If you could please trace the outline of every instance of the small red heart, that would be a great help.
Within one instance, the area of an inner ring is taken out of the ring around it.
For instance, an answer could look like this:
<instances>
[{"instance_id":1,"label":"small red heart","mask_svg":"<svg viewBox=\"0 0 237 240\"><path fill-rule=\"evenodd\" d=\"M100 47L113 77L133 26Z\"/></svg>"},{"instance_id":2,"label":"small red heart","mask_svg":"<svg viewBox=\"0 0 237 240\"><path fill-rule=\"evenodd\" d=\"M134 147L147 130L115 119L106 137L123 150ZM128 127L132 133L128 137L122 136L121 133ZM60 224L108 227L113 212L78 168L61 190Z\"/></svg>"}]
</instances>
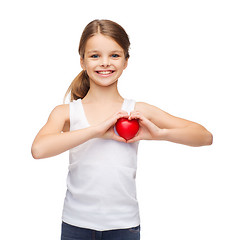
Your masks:
<instances>
[{"instance_id":1,"label":"small red heart","mask_svg":"<svg viewBox=\"0 0 237 240\"><path fill-rule=\"evenodd\" d=\"M116 125L115 125L117 133L122 137L127 140L131 139L135 136L139 129L139 124L137 119L128 120L127 118L120 118L116 123Z\"/></svg>"}]
</instances>

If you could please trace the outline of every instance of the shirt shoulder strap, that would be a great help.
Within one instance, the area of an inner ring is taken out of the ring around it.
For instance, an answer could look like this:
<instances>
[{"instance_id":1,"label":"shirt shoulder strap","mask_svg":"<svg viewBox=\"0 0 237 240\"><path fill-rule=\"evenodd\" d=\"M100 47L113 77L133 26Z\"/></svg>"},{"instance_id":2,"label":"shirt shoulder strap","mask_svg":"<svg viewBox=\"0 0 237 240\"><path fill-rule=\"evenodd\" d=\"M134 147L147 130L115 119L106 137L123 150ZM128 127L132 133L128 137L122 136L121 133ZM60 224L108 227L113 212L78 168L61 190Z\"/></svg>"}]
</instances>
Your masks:
<instances>
[{"instance_id":1,"label":"shirt shoulder strap","mask_svg":"<svg viewBox=\"0 0 237 240\"><path fill-rule=\"evenodd\" d=\"M87 121L85 117L83 107L81 101L81 99L76 99L78 100L73 100L73 101L69 103L70 109L70 130L73 130L81 128L86 127L87 123Z\"/></svg>"},{"instance_id":2,"label":"shirt shoulder strap","mask_svg":"<svg viewBox=\"0 0 237 240\"><path fill-rule=\"evenodd\" d=\"M129 115L130 113L130 112L134 110L135 108L136 101L132 99L125 99L123 106L122 105L122 110L126 111L126 113L127 111Z\"/></svg>"}]
</instances>

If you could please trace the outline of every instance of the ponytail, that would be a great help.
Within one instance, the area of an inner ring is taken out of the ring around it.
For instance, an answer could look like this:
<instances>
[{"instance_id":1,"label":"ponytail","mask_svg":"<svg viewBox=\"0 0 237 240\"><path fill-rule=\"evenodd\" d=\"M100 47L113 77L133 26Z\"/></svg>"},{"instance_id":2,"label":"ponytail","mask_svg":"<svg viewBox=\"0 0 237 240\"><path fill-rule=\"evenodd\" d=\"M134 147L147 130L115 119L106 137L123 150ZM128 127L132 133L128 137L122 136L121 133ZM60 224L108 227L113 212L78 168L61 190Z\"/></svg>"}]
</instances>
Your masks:
<instances>
[{"instance_id":1,"label":"ponytail","mask_svg":"<svg viewBox=\"0 0 237 240\"><path fill-rule=\"evenodd\" d=\"M89 90L90 86L90 83L89 78L85 70L82 70L76 77L72 82L69 87L64 97L64 102L65 104L65 100L68 94L70 93L70 101L76 100L80 98L83 99L86 95Z\"/></svg>"}]
</instances>

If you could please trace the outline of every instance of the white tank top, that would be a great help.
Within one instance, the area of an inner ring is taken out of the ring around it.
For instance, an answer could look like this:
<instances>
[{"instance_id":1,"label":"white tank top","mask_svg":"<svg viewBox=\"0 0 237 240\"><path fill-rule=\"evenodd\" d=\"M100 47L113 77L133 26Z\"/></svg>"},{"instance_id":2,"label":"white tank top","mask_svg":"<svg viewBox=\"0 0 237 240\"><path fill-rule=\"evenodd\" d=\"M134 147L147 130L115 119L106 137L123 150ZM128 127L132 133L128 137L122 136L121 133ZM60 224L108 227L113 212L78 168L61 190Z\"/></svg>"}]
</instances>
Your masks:
<instances>
[{"instance_id":1,"label":"white tank top","mask_svg":"<svg viewBox=\"0 0 237 240\"><path fill-rule=\"evenodd\" d=\"M62 216L62 220L67 223L75 226L92 229L99 231L128 228L140 225L139 209L136 194L136 185L135 181L137 166L137 153L139 142L131 143L125 143L114 140L98 138L94 138L69 150L69 170L67 180L67 189ZM70 131L85 128L90 126L87 120L82 104L81 99L70 102ZM135 108L135 101L131 99L124 99L122 109L129 113Z\"/></svg>"}]
</instances>

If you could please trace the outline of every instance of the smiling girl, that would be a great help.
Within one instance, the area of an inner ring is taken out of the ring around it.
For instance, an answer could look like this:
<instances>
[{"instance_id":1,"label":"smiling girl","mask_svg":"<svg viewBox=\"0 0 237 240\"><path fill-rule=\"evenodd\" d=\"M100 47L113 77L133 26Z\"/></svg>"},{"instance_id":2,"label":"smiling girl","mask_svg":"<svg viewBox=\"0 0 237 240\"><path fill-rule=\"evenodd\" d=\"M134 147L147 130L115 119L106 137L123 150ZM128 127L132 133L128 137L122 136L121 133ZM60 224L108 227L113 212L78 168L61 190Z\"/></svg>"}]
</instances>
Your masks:
<instances>
[{"instance_id":1,"label":"smiling girl","mask_svg":"<svg viewBox=\"0 0 237 240\"><path fill-rule=\"evenodd\" d=\"M35 159L47 158L69 150L69 169L67 183L67 191L64 203L61 240L87 240L91 239L118 240L140 239L140 224L139 209L136 194L136 186L135 179L137 167L137 151L140 140L163 140L191 146L202 146L212 144L212 134L199 124L170 115L157 107L144 102L137 102L132 99L123 98L119 93L117 86L119 78L128 64L130 42L125 30L117 23L107 20L94 20L87 25L82 34L79 47L80 62L83 70L74 80L67 91L65 97L70 93L71 99L70 103L57 106L52 110L47 122L38 133L32 145L32 154ZM126 140L117 134L114 126L119 118L137 119L140 126L138 133L131 140Z\"/></svg>"}]
</instances>

